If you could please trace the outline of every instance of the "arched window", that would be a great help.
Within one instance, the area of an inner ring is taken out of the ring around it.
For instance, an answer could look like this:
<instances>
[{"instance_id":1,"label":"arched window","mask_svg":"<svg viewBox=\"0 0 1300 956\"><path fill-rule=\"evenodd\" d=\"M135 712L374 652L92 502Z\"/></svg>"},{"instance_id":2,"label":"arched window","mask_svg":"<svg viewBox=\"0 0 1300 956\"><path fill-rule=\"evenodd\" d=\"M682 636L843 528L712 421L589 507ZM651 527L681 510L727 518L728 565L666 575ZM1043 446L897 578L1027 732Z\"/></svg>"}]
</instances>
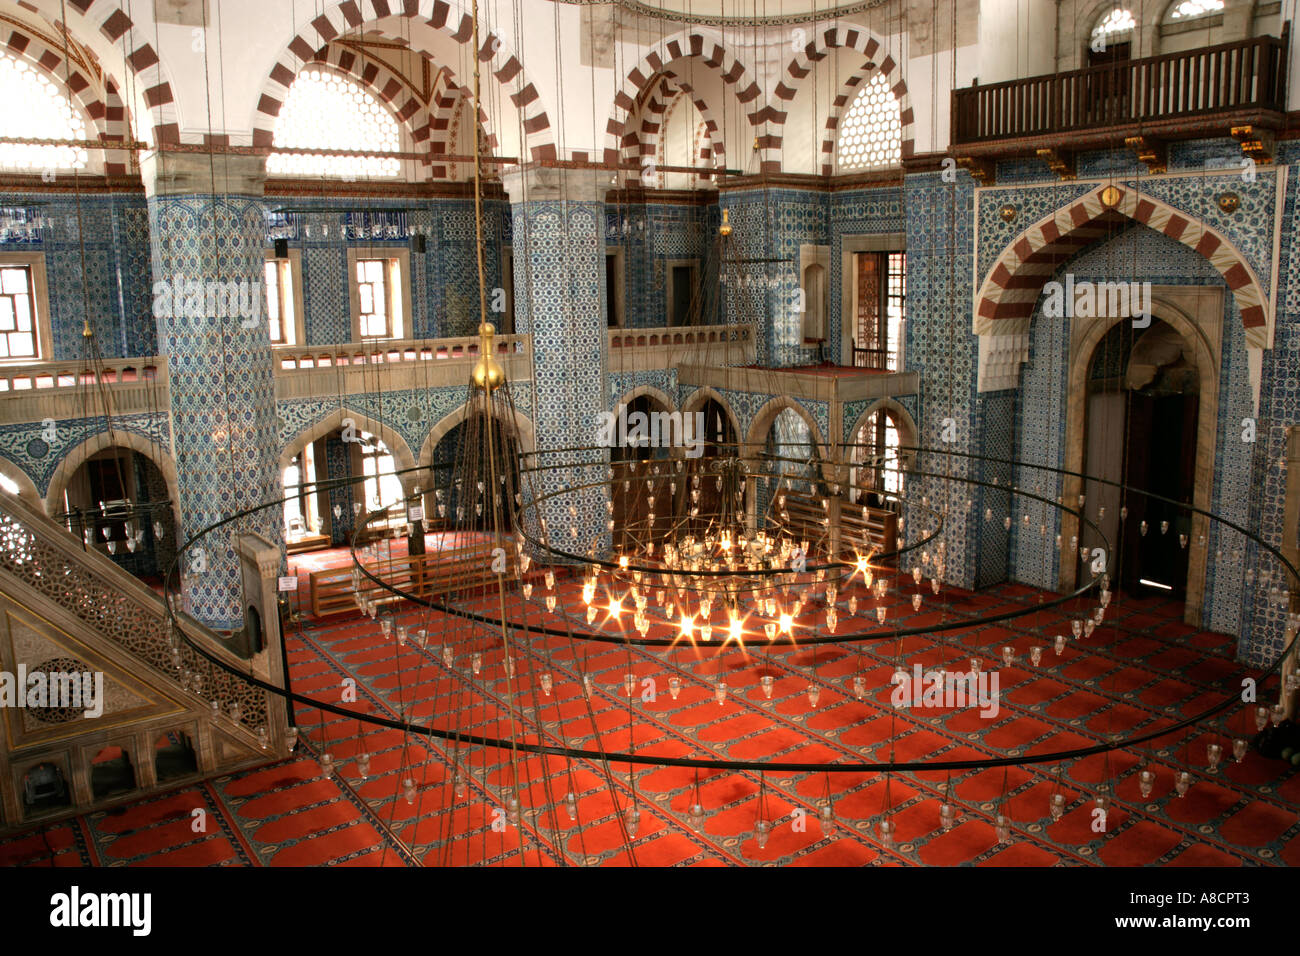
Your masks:
<instances>
[{"instance_id":1,"label":"arched window","mask_svg":"<svg viewBox=\"0 0 1300 956\"><path fill-rule=\"evenodd\" d=\"M857 463L852 475L855 501L866 501L868 497L886 494L897 495L902 493L902 481L900 453L900 432L894 416L884 409L878 409L869 416L858 431L852 457Z\"/></svg>"},{"instance_id":2,"label":"arched window","mask_svg":"<svg viewBox=\"0 0 1300 956\"><path fill-rule=\"evenodd\" d=\"M276 123L273 142L277 147L398 152L401 147L401 133L397 120L375 96L355 83L334 73L318 69L307 69L295 79ZM396 177L402 172L400 159L370 156L272 153L267 160L267 173L284 175L356 178Z\"/></svg>"},{"instance_id":3,"label":"arched window","mask_svg":"<svg viewBox=\"0 0 1300 956\"><path fill-rule=\"evenodd\" d=\"M1172 4L1168 9L1165 16L1166 22L1182 21L1216 13L1222 12L1224 8L1224 0L1181 0Z\"/></svg>"},{"instance_id":4,"label":"arched window","mask_svg":"<svg viewBox=\"0 0 1300 956\"><path fill-rule=\"evenodd\" d=\"M890 90L890 83L883 74L876 73L858 94L840 119L837 158L840 169L845 171L896 166L901 163L901 146L902 136L900 103Z\"/></svg>"},{"instance_id":5,"label":"arched window","mask_svg":"<svg viewBox=\"0 0 1300 956\"><path fill-rule=\"evenodd\" d=\"M1109 42L1117 42L1127 39L1128 35L1136 26L1136 21L1132 12L1126 8L1116 7L1108 11L1097 23L1091 32L1091 39L1095 48L1098 40Z\"/></svg>"},{"instance_id":6,"label":"arched window","mask_svg":"<svg viewBox=\"0 0 1300 956\"><path fill-rule=\"evenodd\" d=\"M0 137L39 139L87 140L86 124L79 112L51 79L25 62L7 54L0 53L0 101L5 105L0 111ZM84 169L89 155L84 148L71 146L4 144L0 146L0 167L15 169Z\"/></svg>"}]
</instances>

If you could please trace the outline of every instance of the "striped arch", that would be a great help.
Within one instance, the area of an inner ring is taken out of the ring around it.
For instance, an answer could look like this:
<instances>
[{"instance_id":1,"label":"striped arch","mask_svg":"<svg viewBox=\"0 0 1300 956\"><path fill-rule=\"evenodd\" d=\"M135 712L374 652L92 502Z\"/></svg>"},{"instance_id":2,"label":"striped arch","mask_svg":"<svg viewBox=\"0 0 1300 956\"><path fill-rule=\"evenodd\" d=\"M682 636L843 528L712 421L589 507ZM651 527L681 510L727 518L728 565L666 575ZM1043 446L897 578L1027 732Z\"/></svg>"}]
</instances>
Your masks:
<instances>
[{"instance_id":1,"label":"striped arch","mask_svg":"<svg viewBox=\"0 0 1300 956\"><path fill-rule=\"evenodd\" d=\"M180 143L180 136L175 97L157 52L145 37L152 35L152 31L138 28L116 0L20 0L20 5L55 23L64 20L64 7L84 17L113 48L121 51L124 64L133 76L140 103L149 115L153 143Z\"/></svg>"},{"instance_id":2,"label":"striped arch","mask_svg":"<svg viewBox=\"0 0 1300 956\"><path fill-rule=\"evenodd\" d=\"M821 145L821 171L824 176L833 175L837 166L835 152L838 141L839 125L844 112L858 94L863 83L879 72L877 66L871 61L866 61L843 85L832 102L828 116ZM899 88L903 87L905 96L905 87L901 78L891 86L891 92L899 98L901 135L901 156L905 158L913 154L914 147L913 114L911 107L900 97Z\"/></svg>"},{"instance_id":3,"label":"striped arch","mask_svg":"<svg viewBox=\"0 0 1300 956\"><path fill-rule=\"evenodd\" d=\"M324 66L358 83L391 109L396 120L405 127L417 150L430 145L431 121L428 107L410 83L379 62L360 55L355 50L332 44L312 61L312 65ZM429 149L420 161L427 172L432 162Z\"/></svg>"},{"instance_id":4,"label":"striped arch","mask_svg":"<svg viewBox=\"0 0 1300 956\"><path fill-rule=\"evenodd\" d=\"M616 163L629 135L635 136L635 130L629 128L632 115L636 109L639 94L662 75L672 79L679 88L693 95L693 100L708 122L712 122L711 115L689 87L669 66L675 61L700 56L709 68L717 72L723 83L732 88L740 104L751 104L760 97L761 91L744 64L714 40L699 33L686 31L673 38L662 41L639 61L628 74L615 97L607 125L604 162ZM722 141L720 131L711 127L710 133L715 143Z\"/></svg>"},{"instance_id":5,"label":"striped arch","mask_svg":"<svg viewBox=\"0 0 1300 956\"><path fill-rule=\"evenodd\" d=\"M428 141L430 158L429 174L434 179L454 178L461 164L440 165L442 156L456 152L455 146L460 126L471 101L471 92L456 82L454 70L436 61L429 53L422 50L411 51L422 57L434 71L434 82L426 104L429 127L428 135L419 141ZM480 104L479 123L488 148L495 151L500 142L487 113ZM369 32L410 49L410 40L398 31L377 27L367 28Z\"/></svg>"},{"instance_id":6,"label":"striped arch","mask_svg":"<svg viewBox=\"0 0 1300 956\"><path fill-rule=\"evenodd\" d=\"M703 119L705 144L699 144L692 154L692 164L725 166L725 145L718 125L705 101L696 95L690 84L681 80L671 71L665 71L653 85L640 107L640 130L630 132L624 136L620 162L642 164L650 160L660 166L666 165L663 153L666 124L674 105L681 96L688 97ZM711 173L699 173L699 178L704 181L711 179Z\"/></svg>"},{"instance_id":7,"label":"striped arch","mask_svg":"<svg viewBox=\"0 0 1300 956\"><path fill-rule=\"evenodd\" d=\"M888 51L879 62L875 58L883 49L881 43L861 27L836 22L818 30L811 41L793 57L773 92L774 101L788 103L793 100L800 84L812 71L815 64L827 58L835 49L854 50L867 57L866 63L837 91L827 123L822 148L822 173L830 176L834 165L834 142L841 111L863 80L875 72L883 74L891 83L891 91L899 100L902 131L902 156L910 156L914 148L914 114L900 65ZM771 158L765 155L763 160L780 165L782 139L779 135L769 147ZM770 118L778 126L783 127L788 113L773 109Z\"/></svg>"},{"instance_id":8,"label":"striped arch","mask_svg":"<svg viewBox=\"0 0 1300 956\"><path fill-rule=\"evenodd\" d=\"M9 21L0 33L0 42L6 52L29 63L46 74L89 119L88 138L106 142L124 142L129 133L126 110L115 85L107 73L93 79L87 77L87 71L70 56L66 62L60 41L29 25L21 27ZM105 150L103 154L104 170L108 175L119 175L126 173L129 162L129 152L121 150Z\"/></svg>"},{"instance_id":9,"label":"striped arch","mask_svg":"<svg viewBox=\"0 0 1300 956\"><path fill-rule=\"evenodd\" d=\"M1274 323L1259 278L1237 248L1220 232L1162 202L1129 187L1104 184L1027 228L1003 250L984 280L974 304L973 331L980 336L979 390L1016 387L1020 367L1028 358L1028 336L1031 319L1043 287L1058 267L1081 249L1106 235L1111 227L1133 220L1175 239L1204 257L1224 278L1239 307L1249 349L1271 348Z\"/></svg>"},{"instance_id":10,"label":"striped arch","mask_svg":"<svg viewBox=\"0 0 1300 956\"><path fill-rule=\"evenodd\" d=\"M431 104L431 112L434 134L429 151L436 157L456 152L455 145L458 141L461 127L472 109L472 92L458 84L449 68L443 67L439 75L440 87L436 85ZM499 145L499 139L493 130L489 116L480 104L478 115L478 124L489 149L495 151ZM431 174L436 178L453 178L463 164L452 163L446 166L434 166ZM494 175L495 171L490 168L484 171L486 175ZM472 162L465 167L472 170Z\"/></svg>"},{"instance_id":11,"label":"striped arch","mask_svg":"<svg viewBox=\"0 0 1300 956\"><path fill-rule=\"evenodd\" d=\"M473 42L473 20L463 13L457 18L451 5L441 0L361 0L344 0L335 3L314 19L286 46L264 83L252 120L254 146L272 146L274 125L294 78L301 69L314 60L318 51L335 39L366 24L392 16L418 19L464 46ZM489 31L483 31L476 55L486 68L510 93L509 99L520 112L526 151L533 160L557 158L553 129L536 88L528 80L521 62L509 49L505 41Z\"/></svg>"}]
</instances>

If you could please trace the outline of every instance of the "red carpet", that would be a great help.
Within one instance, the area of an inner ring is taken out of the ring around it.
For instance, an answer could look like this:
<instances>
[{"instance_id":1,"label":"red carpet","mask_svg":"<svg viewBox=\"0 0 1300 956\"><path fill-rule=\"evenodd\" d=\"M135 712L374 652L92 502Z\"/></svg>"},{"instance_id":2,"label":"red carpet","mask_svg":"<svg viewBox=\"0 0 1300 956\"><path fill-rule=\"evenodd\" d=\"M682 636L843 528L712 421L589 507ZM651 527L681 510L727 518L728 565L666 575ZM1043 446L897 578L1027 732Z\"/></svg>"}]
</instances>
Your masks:
<instances>
[{"instance_id":1,"label":"red carpet","mask_svg":"<svg viewBox=\"0 0 1300 956\"><path fill-rule=\"evenodd\" d=\"M721 865L775 863L801 865L1288 865L1300 860L1299 781L1284 764L1250 753L1241 765L1231 762L1230 737L1254 735L1252 712L1228 711L1226 736L1200 728L1140 748L1071 762L1057 775L1049 765L953 772L949 789L957 822L944 832L939 813L948 774L934 771L881 775L699 773L697 793L706 813L697 833L691 823L698 778L693 770L594 763L454 746L299 709L299 753L279 763L0 839L0 865L60 865ZM711 648L634 648L551 637L514 650L514 673L507 673L499 635L434 612L406 613L401 622L428 632L426 646L383 638L376 623L347 614L288 636L294 690L334 698L345 676L356 678L360 708L464 731L611 751L748 760L833 761L1014 756L1071 748L1168 725L1234 686L1233 639L1185 627L1178 603L1117 597L1097 632L1055 656L1050 638L1086 607L1037 612L1019 620L904 641L900 663L967 669L972 655L1001 679L1000 712L984 719L975 708L897 710L890 705L894 642L749 651ZM1010 584L973 595L947 591L912 612L910 578L885 599L891 626L1039 603L1042 594ZM1097 832L1093 799L1104 784L1113 798L1103 832ZM858 619L842 615L840 631L866 626L877 602L861 596ZM999 843L993 819L1002 801L1013 830L1010 842ZM1158 775L1150 798L1139 795L1136 776L1144 762ZM1205 747L1214 738L1224 747L1224 762L1214 774L1206 768ZM640 810L638 833L628 846L622 811L633 802ZM577 587L560 579L559 604L583 611ZM879 837L886 793L897 835L888 846ZM1181 798L1172 786L1178 770L1191 771L1193 787ZM1058 790L1066 796L1064 815L1053 822L1048 799ZM317 759L326 749L335 757L336 774L323 777ZM773 823L765 848L754 837L760 814ZM590 705L580 690L583 671L595 680ZM370 753L369 776L361 779L355 756ZM409 776L419 788L409 804L400 791ZM854 699L853 676L866 678L865 699ZM713 695L719 675L729 684L721 706ZM775 677L770 701L758 681L764 672ZM1031 644L1045 648L1039 667L1027 660ZM1015 647L1016 663L1001 664L1003 645ZM821 612L807 611L800 623L820 626ZM834 806L831 820L818 818L827 795ZM810 682L821 690L817 707L808 704ZM636 675L632 699L623 690L627 673ZM540 691L542 673L552 676L551 695ZM532 606L527 618L540 624L545 610ZM454 656L451 670L441 661L444 643ZM673 676L682 681L677 699L667 689ZM538 575L533 599L539 603L546 588ZM662 622L648 636L676 633ZM517 780L518 811L507 803ZM564 799L575 794L576 822ZM334 560L325 552L301 564Z\"/></svg>"}]
</instances>

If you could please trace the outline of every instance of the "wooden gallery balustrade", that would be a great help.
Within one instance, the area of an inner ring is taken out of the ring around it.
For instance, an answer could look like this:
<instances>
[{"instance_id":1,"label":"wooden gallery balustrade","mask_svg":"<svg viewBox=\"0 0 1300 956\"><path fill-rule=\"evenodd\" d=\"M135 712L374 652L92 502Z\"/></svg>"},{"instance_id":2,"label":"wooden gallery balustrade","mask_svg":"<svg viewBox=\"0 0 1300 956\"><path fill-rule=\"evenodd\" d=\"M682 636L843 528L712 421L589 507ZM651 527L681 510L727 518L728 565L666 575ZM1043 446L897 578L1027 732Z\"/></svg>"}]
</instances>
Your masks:
<instances>
[{"instance_id":1,"label":"wooden gallery balustrade","mask_svg":"<svg viewBox=\"0 0 1300 956\"><path fill-rule=\"evenodd\" d=\"M1288 22L1281 37L1261 37L1138 59L1117 61L1075 70L955 90L952 95L952 150L958 160L978 174L979 162L1014 155L1039 155L1053 164L1053 154L1067 149L1115 147L1122 140L1137 149L1149 166L1163 165L1163 138L1230 134L1239 139L1247 156L1271 159L1271 135L1285 124Z\"/></svg>"}]
</instances>

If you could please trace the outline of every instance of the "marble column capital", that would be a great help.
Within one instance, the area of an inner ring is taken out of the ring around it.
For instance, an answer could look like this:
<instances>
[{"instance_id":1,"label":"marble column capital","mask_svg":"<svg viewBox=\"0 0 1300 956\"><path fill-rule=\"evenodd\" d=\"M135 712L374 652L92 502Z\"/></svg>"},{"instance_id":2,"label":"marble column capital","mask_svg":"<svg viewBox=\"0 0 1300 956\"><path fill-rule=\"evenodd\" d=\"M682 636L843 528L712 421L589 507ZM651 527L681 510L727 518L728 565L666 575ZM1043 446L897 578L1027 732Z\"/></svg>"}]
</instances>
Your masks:
<instances>
[{"instance_id":1,"label":"marble column capital","mask_svg":"<svg viewBox=\"0 0 1300 956\"><path fill-rule=\"evenodd\" d=\"M202 153L164 152L152 151L141 158L141 174L147 198L181 195L236 195L261 198L264 194L266 157L254 155L223 155L215 157Z\"/></svg>"},{"instance_id":2,"label":"marble column capital","mask_svg":"<svg viewBox=\"0 0 1300 956\"><path fill-rule=\"evenodd\" d=\"M611 180L613 174L608 170L553 167L530 164L502 171L502 181L512 204L535 202L567 200L577 202L604 202L607 194L612 187Z\"/></svg>"}]
</instances>

